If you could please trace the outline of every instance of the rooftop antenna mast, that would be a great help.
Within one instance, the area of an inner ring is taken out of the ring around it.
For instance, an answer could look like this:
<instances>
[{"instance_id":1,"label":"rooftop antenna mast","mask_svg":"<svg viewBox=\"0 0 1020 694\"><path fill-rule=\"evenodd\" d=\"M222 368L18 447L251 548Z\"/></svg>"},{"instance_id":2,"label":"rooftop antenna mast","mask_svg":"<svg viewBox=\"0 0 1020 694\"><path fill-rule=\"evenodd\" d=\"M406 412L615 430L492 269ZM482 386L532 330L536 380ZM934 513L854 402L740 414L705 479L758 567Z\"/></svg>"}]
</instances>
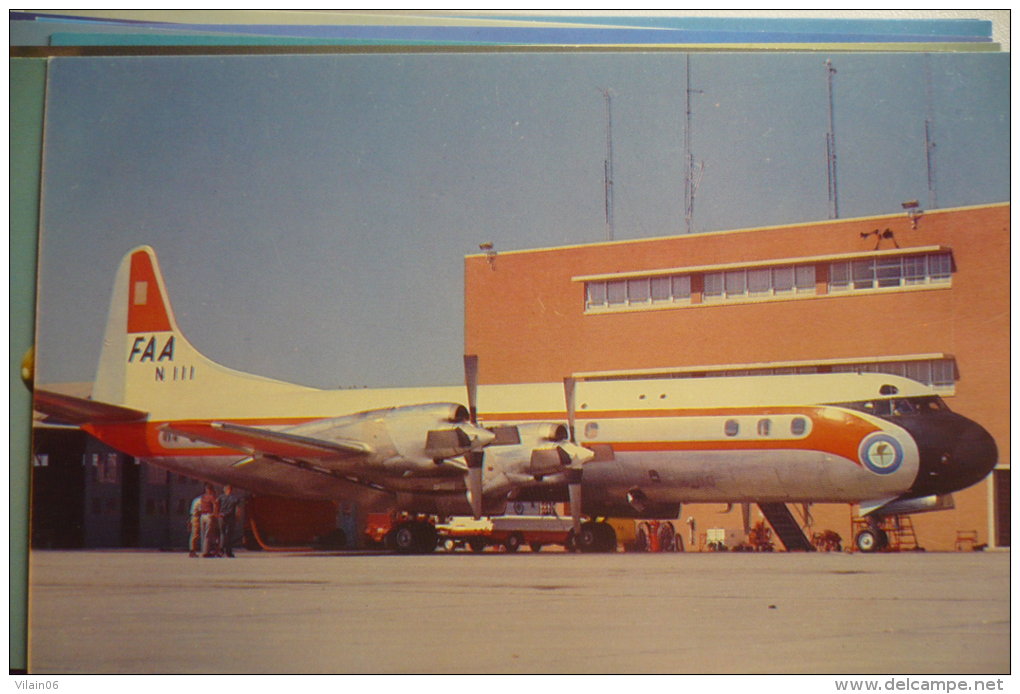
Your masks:
<instances>
[{"instance_id":1,"label":"rooftop antenna mast","mask_svg":"<svg viewBox=\"0 0 1020 694\"><path fill-rule=\"evenodd\" d=\"M925 71L926 95L925 144L928 191L928 209L937 209L936 180L936 170L934 132L934 111L931 64L931 55L926 53L924 65Z\"/></svg>"},{"instance_id":2,"label":"rooftop antenna mast","mask_svg":"<svg viewBox=\"0 0 1020 694\"><path fill-rule=\"evenodd\" d=\"M828 97L828 117L829 129L826 136L828 194L830 205L830 218L835 219L839 218L838 199L836 144L834 122L833 80L836 70L832 65L831 60L825 61L827 75Z\"/></svg>"},{"instance_id":3,"label":"rooftop antenna mast","mask_svg":"<svg viewBox=\"0 0 1020 694\"><path fill-rule=\"evenodd\" d=\"M692 128L692 115L691 94L704 92L700 90L691 89L690 55L686 53L685 119L684 143L685 179L685 225L686 233L693 233L694 229L693 220L695 195L704 171L704 161L695 164L691 150Z\"/></svg>"},{"instance_id":4,"label":"rooftop antenna mast","mask_svg":"<svg viewBox=\"0 0 1020 694\"><path fill-rule=\"evenodd\" d=\"M612 131L612 99L611 91L607 88L600 90L604 97L606 112L606 159L604 159L606 239L611 242L614 238L613 197L613 154Z\"/></svg>"}]
</instances>

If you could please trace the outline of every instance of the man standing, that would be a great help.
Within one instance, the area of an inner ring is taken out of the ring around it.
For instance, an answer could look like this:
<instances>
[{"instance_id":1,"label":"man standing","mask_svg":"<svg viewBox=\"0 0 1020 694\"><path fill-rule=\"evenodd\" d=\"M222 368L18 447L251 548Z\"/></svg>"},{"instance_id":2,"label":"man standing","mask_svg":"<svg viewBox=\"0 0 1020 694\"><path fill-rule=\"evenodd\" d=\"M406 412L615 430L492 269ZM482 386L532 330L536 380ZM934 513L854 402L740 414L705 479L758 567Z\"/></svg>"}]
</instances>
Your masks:
<instances>
[{"instance_id":1,"label":"man standing","mask_svg":"<svg viewBox=\"0 0 1020 694\"><path fill-rule=\"evenodd\" d=\"M190 532L189 543L189 557L198 557L198 553L200 545L201 530L200 523L201 514L200 510L201 506L202 496L200 495L194 498L190 506L189 519L189 528Z\"/></svg>"},{"instance_id":2,"label":"man standing","mask_svg":"<svg viewBox=\"0 0 1020 694\"><path fill-rule=\"evenodd\" d=\"M212 534L216 531L215 521L220 509L215 489L211 484L206 484L204 492L199 501L199 508L201 532L202 557L209 557L215 556L210 547L210 541L215 541L219 537Z\"/></svg>"},{"instance_id":3,"label":"man standing","mask_svg":"<svg viewBox=\"0 0 1020 694\"><path fill-rule=\"evenodd\" d=\"M226 485L222 493L218 498L220 518L220 549L222 556L234 558L233 548L238 510L242 502L242 497L234 494L232 485Z\"/></svg>"}]
</instances>

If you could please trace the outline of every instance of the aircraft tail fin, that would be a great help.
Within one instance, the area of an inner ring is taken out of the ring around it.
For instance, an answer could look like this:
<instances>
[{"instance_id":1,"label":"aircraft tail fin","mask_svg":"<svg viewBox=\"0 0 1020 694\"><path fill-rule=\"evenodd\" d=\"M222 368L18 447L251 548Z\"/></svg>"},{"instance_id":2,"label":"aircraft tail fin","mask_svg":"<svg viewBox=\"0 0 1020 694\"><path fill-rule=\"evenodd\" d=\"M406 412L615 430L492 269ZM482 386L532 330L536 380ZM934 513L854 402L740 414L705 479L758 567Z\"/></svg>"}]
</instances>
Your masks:
<instances>
[{"instance_id":1,"label":"aircraft tail fin","mask_svg":"<svg viewBox=\"0 0 1020 694\"><path fill-rule=\"evenodd\" d=\"M155 417L183 407L193 412L207 405L269 396L282 387L293 389L300 387L226 368L208 359L193 347L178 327L154 249L148 246L139 246L125 255L116 274L99 364L92 394L93 400L151 413Z\"/></svg>"}]
</instances>

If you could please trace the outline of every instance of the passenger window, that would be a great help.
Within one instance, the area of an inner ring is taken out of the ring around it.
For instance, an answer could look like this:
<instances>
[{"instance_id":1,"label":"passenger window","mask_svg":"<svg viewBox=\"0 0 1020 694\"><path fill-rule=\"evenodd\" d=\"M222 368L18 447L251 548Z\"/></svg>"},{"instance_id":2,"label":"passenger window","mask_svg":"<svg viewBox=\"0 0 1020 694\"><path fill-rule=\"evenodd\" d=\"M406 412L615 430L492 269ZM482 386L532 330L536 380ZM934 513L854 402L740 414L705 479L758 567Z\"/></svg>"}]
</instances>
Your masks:
<instances>
[{"instance_id":1,"label":"passenger window","mask_svg":"<svg viewBox=\"0 0 1020 694\"><path fill-rule=\"evenodd\" d=\"M791 434L795 436L802 436L806 432L807 422L803 417L795 417L791 423Z\"/></svg>"},{"instance_id":2,"label":"passenger window","mask_svg":"<svg viewBox=\"0 0 1020 694\"><path fill-rule=\"evenodd\" d=\"M771 420L767 419L762 419L758 421L757 427L758 435L761 436L766 437L770 435L771 425Z\"/></svg>"},{"instance_id":3,"label":"passenger window","mask_svg":"<svg viewBox=\"0 0 1020 694\"><path fill-rule=\"evenodd\" d=\"M739 424L737 420L731 419L726 421L725 426L725 432L726 436L733 437L738 435L739 431Z\"/></svg>"}]
</instances>

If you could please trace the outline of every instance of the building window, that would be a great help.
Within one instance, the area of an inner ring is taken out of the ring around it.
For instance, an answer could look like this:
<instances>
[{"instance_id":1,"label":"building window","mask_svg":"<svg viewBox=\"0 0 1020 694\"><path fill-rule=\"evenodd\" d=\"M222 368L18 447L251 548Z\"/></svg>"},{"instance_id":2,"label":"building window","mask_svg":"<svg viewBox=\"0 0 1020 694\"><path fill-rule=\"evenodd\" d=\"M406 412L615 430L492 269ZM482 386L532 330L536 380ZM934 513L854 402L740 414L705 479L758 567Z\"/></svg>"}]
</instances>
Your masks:
<instances>
[{"instance_id":1,"label":"building window","mask_svg":"<svg viewBox=\"0 0 1020 694\"><path fill-rule=\"evenodd\" d=\"M815 265L810 265L786 266L742 269L704 274L706 300L741 300L788 296L798 294L815 294Z\"/></svg>"},{"instance_id":2,"label":"building window","mask_svg":"<svg viewBox=\"0 0 1020 694\"><path fill-rule=\"evenodd\" d=\"M702 288L702 300L706 303L760 301L816 295L819 276L815 263L821 263L821 277L824 284L827 270L827 293L834 294L925 287L948 287L951 283L953 267L951 252L932 252L930 248L923 252L899 255L883 254L837 261L820 258L814 262L806 258L799 264L751 267L714 271L698 271L693 268L687 273L661 274L615 279L593 279L585 282L585 308L589 311L621 309L626 310L691 305L692 278L697 277Z\"/></svg>"},{"instance_id":3,"label":"building window","mask_svg":"<svg viewBox=\"0 0 1020 694\"><path fill-rule=\"evenodd\" d=\"M832 372L839 373L881 373L899 376L914 380L937 389L950 389L955 386L956 374L955 359L932 359L930 360L919 360L840 364L832 366Z\"/></svg>"},{"instance_id":4,"label":"building window","mask_svg":"<svg viewBox=\"0 0 1020 694\"><path fill-rule=\"evenodd\" d=\"M93 455L93 463L96 473L95 481L105 484L116 484L118 481L118 457L116 453L109 453L103 456L96 454Z\"/></svg>"},{"instance_id":5,"label":"building window","mask_svg":"<svg viewBox=\"0 0 1020 694\"><path fill-rule=\"evenodd\" d=\"M951 280L952 260L950 252L922 255L888 256L830 263L829 289L833 292L866 291L881 289L948 284Z\"/></svg>"},{"instance_id":6,"label":"building window","mask_svg":"<svg viewBox=\"0 0 1020 694\"><path fill-rule=\"evenodd\" d=\"M881 373L905 377L942 391L952 391L955 387L957 372L955 358L939 358L925 359L920 357L885 361L873 360L838 363L828 360L816 364L806 363L783 366L733 369L724 369L708 366L682 371L651 372L638 375L615 375L603 377L589 377L588 380L634 380L676 378L724 377L769 376L827 373Z\"/></svg>"},{"instance_id":7,"label":"building window","mask_svg":"<svg viewBox=\"0 0 1020 694\"><path fill-rule=\"evenodd\" d=\"M690 302L691 277L687 275L676 276L659 276L606 281L590 281L586 283L586 309L592 309L627 307L646 307Z\"/></svg>"}]
</instances>

